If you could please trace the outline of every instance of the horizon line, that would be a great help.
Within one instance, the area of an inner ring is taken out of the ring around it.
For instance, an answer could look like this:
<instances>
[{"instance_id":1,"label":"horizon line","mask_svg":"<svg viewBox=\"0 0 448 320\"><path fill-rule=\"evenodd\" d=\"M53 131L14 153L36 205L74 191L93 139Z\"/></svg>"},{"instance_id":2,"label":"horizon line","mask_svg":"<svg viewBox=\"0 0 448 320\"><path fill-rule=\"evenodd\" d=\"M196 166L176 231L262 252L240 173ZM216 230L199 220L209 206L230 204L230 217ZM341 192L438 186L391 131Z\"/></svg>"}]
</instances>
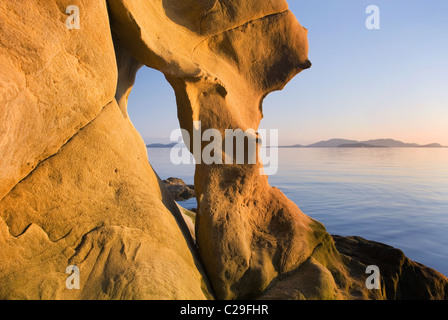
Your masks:
<instances>
[{"instance_id":1,"label":"horizon line","mask_svg":"<svg viewBox=\"0 0 448 320\"><path fill-rule=\"evenodd\" d=\"M263 146L263 148L269 147L290 148L295 148L304 147L302 148L310 147L316 144L325 142L329 142L335 140L343 140L350 141L349 145L350 144L363 143L368 144L368 142L380 140L388 140L405 144L410 145L415 145L416 148L420 147L424 147L432 145L439 145L432 148L448 148L448 145L446 146L436 142L421 144L413 142L403 142L403 141L391 138L380 138L365 140L358 140L342 138L332 138L327 140L320 140L316 142L308 144L299 144L301 143L293 144L281 144L275 145ZM147 143L145 137L143 139L147 148L152 145L160 145L164 146L175 145L181 143L186 143L182 142L174 142L172 141L168 143L162 142L157 142ZM393 148L395 147L370 145L372 147L385 148L383 147L389 148ZM340 146L336 146L334 147L322 147L325 148L336 148ZM163 139L170 140L167 138L162 138L158 137L158 139ZM412 148L412 146L408 146L408 148ZM151 139L150 137L146 139Z\"/></svg>"}]
</instances>

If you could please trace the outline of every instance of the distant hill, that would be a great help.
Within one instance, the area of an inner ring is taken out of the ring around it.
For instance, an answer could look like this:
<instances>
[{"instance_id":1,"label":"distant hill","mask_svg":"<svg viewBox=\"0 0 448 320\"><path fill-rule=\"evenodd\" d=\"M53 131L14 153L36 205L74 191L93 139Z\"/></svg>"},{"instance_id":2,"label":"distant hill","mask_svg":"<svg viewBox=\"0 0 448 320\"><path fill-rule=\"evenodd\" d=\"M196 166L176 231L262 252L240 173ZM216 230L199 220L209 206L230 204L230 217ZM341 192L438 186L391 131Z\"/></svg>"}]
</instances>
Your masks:
<instances>
[{"instance_id":1,"label":"distant hill","mask_svg":"<svg viewBox=\"0 0 448 320\"><path fill-rule=\"evenodd\" d=\"M279 148L448 148L437 143L433 143L425 145L421 145L414 143L407 143L400 141L392 139L378 139L363 141L352 140L346 139L331 139L326 141L322 141L312 144L304 146L300 145L282 146Z\"/></svg>"},{"instance_id":2,"label":"distant hill","mask_svg":"<svg viewBox=\"0 0 448 320\"><path fill-rule=\"evenodd\" d=\"M418 147L427 148L447 148L443 146L438 143L431 143L433 144L422 145Z\"/></svg>"},{"instance_id":3,"label":"distant hill","mask_svg":"<svg viewBox=\"0 0 448 320\"><path fill-rule=\"evenodd\" d=\"M305 146L298 144L294 145L288 146L279 146L279 148L302 148Z\"/></svg>"},{"instance_id":4,"label":"distant hill","mask_svg":"<svg viewBox=\"0 0 448 320\"><path fill-rule=\"evenodd\" d=\"M333 139L326 141L322 141L306 146L306 148L335 148L341 146L339 145L350 144L358 143L360 142L355 140L339 139Z\"/></svg>"},{"instance_id":5,"label":"distant hill","mask_svg":"<svg viewBox=\"0 0 448 320\"><path fill-rule=\"evenodd\" d=\"M407 143L400 141L392 139L377 139L373 140L361 141L341 139L333 139L326 141L322 141L305 147L313 148L332 148L336 147L341 148L443 148L443 146L438 143L434 143L425 145L421 145L414 143Z\"/></svg>"},{"instance_id":6,"label":"distant hill","mask_svg":"<svg viewBox=\"0 0 448 320\"><path fill-rule=\"evenodd\" d=\"M172 148L177 145L177 143L163 144L159 143L156 143L152 144L146 145L147 148Z\"/></svg>"},{"instance_id":7,"label":"distant hill","mask_svg":"<svg viewBox=\"0 0 448 320\"><path fill-rule=\"evenodd\" d=\"M389 139L378 139L374 140L362 141L361 143L365 144L381 146L381 147L400 148L419 147L419 145L414 143L405 143L397 140Z\"/></svg>"},{"instance_id":8,"label":"distant hill","mask_svg":"<svg viewBox=\"0 0 448 320\"><path fill-rule=\"evenodd\" d=\"M397 140L391 139L378 139L365 141L361 141L344 139L331 139L326 141L322 141L312 144L305 146L298 144L286 146L279 146L279 148L448 148L437 143L433 143L425 145L421 145L414 143L405 143ZM147 145L147 148L172 148L179 143L162 144L164 143L154 143Z\"/></svg>"},{"instance_id":9,"label":"distant hill","mask_svg":"<svg viewBox=\"0 0 448 320\"><path fill-rule=\"evenodd\" d=\"M338 146L338 148L386 148L388 147L375 145L364 143L352 143L350 144L343 144Z\"/></svg>"}]
</instances>

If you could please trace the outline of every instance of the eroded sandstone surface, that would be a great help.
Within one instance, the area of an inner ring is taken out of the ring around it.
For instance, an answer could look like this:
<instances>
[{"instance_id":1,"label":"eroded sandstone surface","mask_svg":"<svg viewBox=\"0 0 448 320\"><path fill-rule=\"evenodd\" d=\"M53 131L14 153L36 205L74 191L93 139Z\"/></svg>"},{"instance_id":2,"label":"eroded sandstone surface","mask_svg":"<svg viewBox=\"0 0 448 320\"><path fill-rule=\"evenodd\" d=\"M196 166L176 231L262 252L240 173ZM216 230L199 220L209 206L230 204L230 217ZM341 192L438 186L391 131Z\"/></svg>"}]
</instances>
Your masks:
<instances>
[{"instance_id":1,"label":"eroded sandstone surface","mask_svg":"<svg viewBox=\"0 0 448 320\"><path fill-rule=\"evenodd\" d=\"M381 247L371 245L368 253L361 249L370 246L357 238L344 240L330 236L323 225L307 216L279 190L270 186L267 177L261 174L263 166L259 159L254 164L196 165L195 191L199 206L193 220L178 206L148 162L145 145L127 115L127 101L139 69L144 65L161 71L176 93L180 126L194 136L194 121L201 121L201 131L216 129L225 137L225 129L257 130L263 116L262 103L267 94L283 88L296 74L309 67L307 31L290 11L285 1L188 0L182 2L171 0L84 0L19 1L7 1L0 3L0 89L0 166L0 299L236 299L249 298L282 299L344 299L447 298L447 279L443 275L410 261L397 251L388 250L390 257L383 262ZM370 262L388 266L382 290L366 290L364 267ZM81 290L66 290L64 269L69 265L80 266ZM80 7L81 29L67 30L65 8L74 4Z\"/></svg>"},{"instance_id":2,"label":"eroded sandstone surface","mask_svg":"<svg viewBox=\"0 0 448 320\"><path fill-rule=\"evenodd\" d=\"M51 1L4 1L0 6L0 39L2 103L0 111L1 144L0 207L0 299L206 299L211 297L188 229L177 206L149 164L145 144L129 120L122 99L120 107L115 99L124 94L121 88L133 82L123 70L133 70L133 63L120 58L127 55L125 51L115 50L109 23L106 1L76 1L81 13L81 29L67 30L65 8L72 2L55 0ZM65 269L68 265L76 265L80 268L81 290L67 290Z\"/></svg>"}]
</instances>

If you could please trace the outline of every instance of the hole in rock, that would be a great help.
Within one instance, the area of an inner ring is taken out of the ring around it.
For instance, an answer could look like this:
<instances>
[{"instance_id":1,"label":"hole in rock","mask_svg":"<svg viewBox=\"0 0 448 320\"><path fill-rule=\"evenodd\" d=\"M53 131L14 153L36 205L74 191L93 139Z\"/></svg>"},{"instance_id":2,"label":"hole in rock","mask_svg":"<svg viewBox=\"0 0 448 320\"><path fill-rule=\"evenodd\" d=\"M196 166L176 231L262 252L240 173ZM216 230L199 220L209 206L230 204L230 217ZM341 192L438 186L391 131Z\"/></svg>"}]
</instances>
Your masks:
<instances>
[{"instance_id":1,"label":"hole in rock","mask_svg":"<svg viewBox=\"0 0 448 320\"><path fill-rule=\"evenodd\" d=\"M170 140L171 134L180 127L177 115L177 105L174 91L162 73L158 71L144 66L138 72L136 78L135 83L128 100L128 114L133 124L144 140L147 147L149 161L154 169L163 181L171 177L182 179L188 185L193 185L194 181L194 166L193 159L191 156L189 164L182 164L176 165L172 159L171 155L172 149L171 144L176 143ZM183 201L178 200L179 204L187 209L197 208L196 198L191 198Z\"/></svg>"}]
</instances>

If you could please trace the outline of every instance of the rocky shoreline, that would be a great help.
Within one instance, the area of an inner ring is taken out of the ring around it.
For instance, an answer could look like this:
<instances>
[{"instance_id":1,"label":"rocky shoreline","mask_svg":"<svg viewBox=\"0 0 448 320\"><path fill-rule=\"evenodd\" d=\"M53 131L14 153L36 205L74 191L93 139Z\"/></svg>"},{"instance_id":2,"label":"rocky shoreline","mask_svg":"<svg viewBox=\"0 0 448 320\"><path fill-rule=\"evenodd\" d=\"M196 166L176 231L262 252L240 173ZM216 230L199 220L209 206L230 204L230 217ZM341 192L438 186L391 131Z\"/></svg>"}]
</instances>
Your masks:
<instances>
[{"instance_id":1,"label":"rocky shoreline","mask_svg":"<svg viewBox=\"0 0 448 320\"><path fill-rule=\"evenodd\" d=\"M167 190L168 190L175 201L184 201L195 197L196 196L193 185L188 185L181 179L171 177L163 181Z\"/></svg>"}]
</instances>

